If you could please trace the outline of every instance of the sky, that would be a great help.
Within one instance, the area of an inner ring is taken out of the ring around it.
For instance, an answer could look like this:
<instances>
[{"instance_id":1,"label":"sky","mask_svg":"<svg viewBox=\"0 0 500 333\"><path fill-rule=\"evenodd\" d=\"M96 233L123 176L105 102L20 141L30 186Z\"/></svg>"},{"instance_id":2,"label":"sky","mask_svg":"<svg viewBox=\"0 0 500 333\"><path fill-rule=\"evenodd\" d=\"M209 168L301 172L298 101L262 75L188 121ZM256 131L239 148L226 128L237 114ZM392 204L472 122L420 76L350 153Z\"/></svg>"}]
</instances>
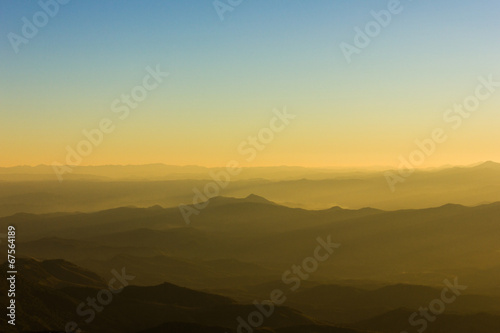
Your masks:
<instances>
[{"instance_id":1,"label":"sky","mask_svg":"<svg viewBox=\"0 0 500 333\"><path fill-rule=\"evenodd\" d=\"M418 167L454 164L468 164L489 160L500 161L500 112L500 90L499 86L458 124L447 111L476 93L481 77L500 82L499 3L495 1L403 0L397 7L389 1L321 0L225 0L217 2L200 0L184 1L165 0L161 1L61 0L64 4L49 0L35 1L0 1L0 166L31 165L76 162L83 165L163 163L173 165L223 166L233 159L246 166L294 165L315 167L338 166L396 166L419 148L414 141L430 139L435 128L441 129L448 139L437 144ZM121 96L140 91L146 76L157 69L166 74L156 82L152 76L145 81L156 86L124 116L116 108L125 106ZM369 45L355 43L355 36L369 26L376 27L373 12L391 15L371 32ZM97 128L106 120L108 131L88 146L83 141L90 142L83 133ZM279 110L295 116L284 122L279 131L267 130ZM347 44L356 49L347 59L345 49ZM253 146L249 137L260 140ZM53 15L44 14L43 7Z\"/></svg>"}]
</instances>

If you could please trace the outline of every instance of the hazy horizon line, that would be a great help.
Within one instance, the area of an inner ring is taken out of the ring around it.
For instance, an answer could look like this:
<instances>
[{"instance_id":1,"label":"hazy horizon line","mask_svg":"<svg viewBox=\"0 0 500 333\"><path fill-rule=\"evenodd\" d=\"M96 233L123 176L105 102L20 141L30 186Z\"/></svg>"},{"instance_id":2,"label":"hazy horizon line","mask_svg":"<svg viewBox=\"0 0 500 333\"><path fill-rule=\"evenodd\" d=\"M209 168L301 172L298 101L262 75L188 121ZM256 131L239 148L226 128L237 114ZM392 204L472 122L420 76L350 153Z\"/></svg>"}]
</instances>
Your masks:
<instances>
[{"instance_id":1,"label":"hazy horizon line","mask_svg":"<svg viewBox=\"0 0 500 333\"><path fill-rule=\"evenodd\" d=\"M243 169L274 168L291 168L314 169L364 169L368 170L371 169L388 170L399 167L396 165L372 165L368 166L352 165L338 165L334 166L330 165L322 166L292 165L283 165L266 165L244 166L239 166ZM158 162L156 163L134 164L98 164L76 165L71 165L67 164L61 165L74 168L83 167L137 167L160 166L185 168L192 167L208 169L222 169L227 167L225 166L212 166L196 164L187 164L183 165L179 164L169 164ZM423 170L426 169L435 169L459 167L473 167L488 163L500 164L500 162L492 160L486 160L468 164L455 164L449 163L445 164L424 166L423 167L413 166L417 169ZM26 164L20 165L7 165L9 166L0 165L0 169L27 168L34 168L43 167L52 168L52 165L41 163L43 164L30 165Z\"/></svg>"}]
</instances>

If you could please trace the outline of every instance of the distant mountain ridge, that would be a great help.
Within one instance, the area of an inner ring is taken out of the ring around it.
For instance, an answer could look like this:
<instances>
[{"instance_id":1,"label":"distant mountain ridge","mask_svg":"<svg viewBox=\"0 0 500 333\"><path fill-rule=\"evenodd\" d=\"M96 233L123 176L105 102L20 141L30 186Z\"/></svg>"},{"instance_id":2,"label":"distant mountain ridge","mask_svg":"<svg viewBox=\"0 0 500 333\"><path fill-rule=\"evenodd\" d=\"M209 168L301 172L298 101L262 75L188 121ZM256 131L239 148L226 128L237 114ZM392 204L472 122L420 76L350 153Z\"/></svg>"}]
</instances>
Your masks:
<instances>
[{"instance_id":1,"label":"distant mountain ridge","mask_svg":"<svg viewBox=\"0 0 500 333\"><path fill-rule=\"evenodd\" d=\"M72 180L93 180L97 181L116 180L149 180L210 179L209 173L225 171L223 167L206 167L194 165L181 166L156 163L157 164L134 165L110 165L88 166L69 166L73 172L65 174L64 178ZM333 176L341 177L361 178L392 169L388 167L365 168L359 167L348 168L344 167L313 167L291 166L273 166L271 167L245 167L242 175L235 178L240 179L265 179L274 180L327 179ZM36 166L22 166L0 167L0 180L26 181L41 180L57 180L53 166L47 165L38 165ZM488 161L466 166L449 166L434 168L420 169L426 172L432 172L450 169L466 169L477 168L482 169L489 168L500 169L500 163L492 161Z\"/></svg>"},{"instance_id":2,"label":"distant mountain ridge","mask_svg":"<svg viewBox=\"0 0 500 333\"><path fill-rule=\"evenodd\" d=\"M483 203L500 201L500 169L497 162L487 162L474 166L417 170L403 182L397 183L395 193L390 190L384 171L325 170L289 167L245 168L238 176L230 177L231 182L214 194L224 197L244 198L254 194L277 204L306 209L326 209L335 206L353 209L368 207L385 210L410 209L419 209L452 203L473 206ZM216 184L210 175L220 174L224 169L201 169L187 167L188 173L169 173L170 167L153 165L148 173L148 166L121 166L114 172L112 166L95 167L101 174L92 174L87 172L67 174L61 184L54 174L45 173L38 178L37 174L31 174L23 180L22 175L13 176L8 169L0 169L0 216L8 216L17 213L90 212L125 206L148 207L154 206L171 207L204 201L211 196L205 193L205 188L209 183ZM205 198L195 198L195 193L202 193Z\"/></svg>"}]
</instances>

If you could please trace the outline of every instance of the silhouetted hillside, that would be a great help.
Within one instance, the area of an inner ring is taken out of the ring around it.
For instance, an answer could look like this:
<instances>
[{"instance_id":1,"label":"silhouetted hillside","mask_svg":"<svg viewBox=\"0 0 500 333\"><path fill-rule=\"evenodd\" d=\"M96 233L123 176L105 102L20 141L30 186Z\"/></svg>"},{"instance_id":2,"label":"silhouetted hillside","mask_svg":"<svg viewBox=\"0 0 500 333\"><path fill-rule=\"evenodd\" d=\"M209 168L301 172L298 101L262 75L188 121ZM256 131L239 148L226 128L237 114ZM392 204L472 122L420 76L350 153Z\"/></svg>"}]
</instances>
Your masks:
<instances>
[{"instance_id":1,"label":"silhouetted hillside","mask_svg":"<svg viewBox=\"0 0 500 333\"><path fill-rule=\"evenodd\" d=\"M100 313L91 311L89 306L81 308L80 312L76 312L82 303L110 287L94 274L62 260L43 261L29 260L20 260L18 266L19 273L17 277L19 288L16 296L17 312L16 331L32 331L63 330L67 322L74 320L84 332L134 332L161 325L167 322L181 322L206 326L219 326L235 330L238 324L236 318L240 316L245 317L256 308L252 305L238 304L229 298L188 289L166 283L149 287L127 286L120 292L113 295L107 304L98 303L102 306ZM292 325L315 324L315 321L290 308L277 307L271 317L266 320L265 327L282 327ZM114 274L114 290L120 289L117 283L118 275L133 280L133 275L140 272L123 271L117 267L118 273ZM4 263L1 276L5 279L6 268ZM0 324L10 329L3 317ZM1 292L5 294L5 284ZM83 313L80 317L75 313Z\"/></svg>"}]
</instances>

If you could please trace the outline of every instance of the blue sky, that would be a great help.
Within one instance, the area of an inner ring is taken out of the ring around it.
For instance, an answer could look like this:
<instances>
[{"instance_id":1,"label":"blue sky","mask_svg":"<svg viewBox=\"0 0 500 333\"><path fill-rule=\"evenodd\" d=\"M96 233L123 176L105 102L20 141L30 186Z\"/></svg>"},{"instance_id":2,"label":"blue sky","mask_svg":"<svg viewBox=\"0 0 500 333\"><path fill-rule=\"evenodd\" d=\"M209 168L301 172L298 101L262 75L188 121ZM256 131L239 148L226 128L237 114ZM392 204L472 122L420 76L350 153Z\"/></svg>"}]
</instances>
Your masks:
<instances>
[{"instance_id":1,"label":"blue sky","mask_svg":"<svg viewBox=\"0 0 500 333\"><path fill-rule=\"evenodd\" d=\"M0 147L9 155L0 165L48 163L63 156L65 147L81 140L81 130L92 126L109 113L109 103L140 82L147 66L159 64L171 74L168 80L143 103L140 108L86 163L133 163L137 154L144 153L144 146L152 147L141 161L174 164L216 165L225 163L241 140L266 124L272 109L286 106L301 117L263 156L259 164L349 165L392 164L399 154L410 148L414 138L423 136L439 123L443 110L473 92L478 76L499 73L500 46L496 41L500 30L499 3L492 1L433 1L425 0L401 1L402 11L348 65L339 46L342 42L353 43L354 27L364 27L372 18L370 12L386 9L388 1L297 1L245 0L221 21L211 1L143 1L73 0L59 7L59 11L16 55L6 35L11 32L21 35L22 17L32 18L41 9L37 1L4 1L0 3L0 75L1 124ZM477 159L496 159L492 152L461 158L458 149L471 140L483 143L495 133L494 126L498 126L498 99L492 99L484 107L484 112L470 120L448 152L436 157L435 163L464 163ZM150 141L144 139L144 133L151 133Z\"/></svg>"}]
</instances>

